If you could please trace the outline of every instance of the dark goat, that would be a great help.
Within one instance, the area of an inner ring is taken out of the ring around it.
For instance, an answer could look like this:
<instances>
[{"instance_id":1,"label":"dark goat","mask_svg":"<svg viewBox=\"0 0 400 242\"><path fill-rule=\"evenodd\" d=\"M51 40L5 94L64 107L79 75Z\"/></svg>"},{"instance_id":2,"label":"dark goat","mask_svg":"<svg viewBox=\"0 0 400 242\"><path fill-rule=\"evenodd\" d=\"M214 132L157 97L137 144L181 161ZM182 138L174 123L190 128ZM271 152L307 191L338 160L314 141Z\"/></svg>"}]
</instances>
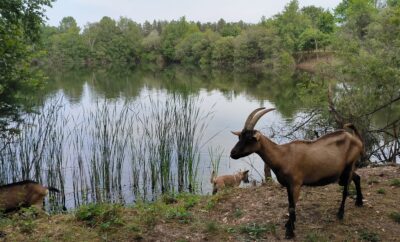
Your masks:
<instances>
[{"instance_id":1,"label":"dark goat","mask_svg":"<svg viewBox=\"0 0 400 242\"><path fill-rule=\"evenodd\" d=\"M296 218L295 211L295 205L298 200L301 186L305 185L312 186L322 186L339 181L339 185L344 186L342 197L342 201L337 216L339 219L343 219L345 201L348 194L348 186L352 179L356 186L357 195L356 202L357 207L363 204L360 182L360 176L354 172L356 161L360 158L363 153L364 147L358 132L352 124L345 126L353 130L354 134L341 130L336 131L325 135L313 141L298 140L285 144L280 145L275 143L258 131L253 129L260 117L273 109L258 108L250 114L245 123L244 129L240 132L231 132L240 137L239 140L232 150L230 156L234 159L238 159L244 157L253 153L257 153L274 172L280 184L287 188L289 207L289 218L286 224L286 238L293 238Z\"/></svg>"}]
</instances>

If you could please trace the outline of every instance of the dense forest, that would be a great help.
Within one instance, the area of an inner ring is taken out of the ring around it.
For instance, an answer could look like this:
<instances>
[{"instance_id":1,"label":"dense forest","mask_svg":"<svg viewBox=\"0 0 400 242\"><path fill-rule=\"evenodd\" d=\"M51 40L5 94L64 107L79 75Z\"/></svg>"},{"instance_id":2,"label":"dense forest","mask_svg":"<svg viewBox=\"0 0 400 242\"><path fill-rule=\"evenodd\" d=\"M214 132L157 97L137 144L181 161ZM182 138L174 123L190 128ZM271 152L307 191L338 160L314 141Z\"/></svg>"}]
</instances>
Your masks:
<instances>
[{"instance_id":1,"label":"dense forest","mask_svg":"<svg viewBox=\"0 0 400 242\"><path fill-rule=\"evenodd\" d=\"M103 17L99 22L89 23L81 30L73 17L64 17L58 27L45 26L42 33L44 49L47 53L46 60L53 65L59 65L68 66L120 64L132 66L136 66L141 63L156 63L162 65L174 63L180 63L219 67L241 67L258 66L272 68L286 67L294 64L293 54L300 51L325 50L331 46L337 28L334 15L330 11L311 6L300 9L297 1L292 1L283 12L269 19L262 17L259 24L249 24L242 22L229 23L222 19L215 23L188 22L184 16L178 20L145 22L142 25L122 16L119 20L114 20L108 17ZM343 10L340 14L347 15Z\"/></svg>"}]
</instances>

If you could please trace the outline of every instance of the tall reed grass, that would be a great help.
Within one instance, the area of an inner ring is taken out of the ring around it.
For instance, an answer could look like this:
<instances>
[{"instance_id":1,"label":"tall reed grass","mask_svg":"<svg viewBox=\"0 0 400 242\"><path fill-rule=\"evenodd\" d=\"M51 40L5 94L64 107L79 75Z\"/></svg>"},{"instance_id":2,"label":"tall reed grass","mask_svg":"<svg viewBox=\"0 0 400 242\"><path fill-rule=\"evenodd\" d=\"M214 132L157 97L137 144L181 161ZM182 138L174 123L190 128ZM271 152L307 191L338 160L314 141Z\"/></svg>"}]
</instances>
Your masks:
<instances>
[{"instance_id":1,"label":"tall reed grass","mask_svg":"<svg viewBox=\"0 0 400 242\"><path fill-rule=\"evenodd\" d=\"M60 210L63 206L72 207L93 202L105 202L128 203L138 199L143 200L153 199L162 193L168 192L185 191L196 192L198 188L198 168L201 161L200 150L204 144L203 137L208 123L213 113L200 111L201 101L195 95L165 94L153 98L149 97L136 101L123 102L119 100L98 100L95 104L82 107L78 115L70 112L66 107L68 103L54 98L34 113L26 115L25 121L20 127L20 132L10 139L0 141L4 146L0 151L0 183L4 184L26 179L31 179L47 185L59 188L62 194L50 196L50 210Z\"/></svg>"}]
</instances>

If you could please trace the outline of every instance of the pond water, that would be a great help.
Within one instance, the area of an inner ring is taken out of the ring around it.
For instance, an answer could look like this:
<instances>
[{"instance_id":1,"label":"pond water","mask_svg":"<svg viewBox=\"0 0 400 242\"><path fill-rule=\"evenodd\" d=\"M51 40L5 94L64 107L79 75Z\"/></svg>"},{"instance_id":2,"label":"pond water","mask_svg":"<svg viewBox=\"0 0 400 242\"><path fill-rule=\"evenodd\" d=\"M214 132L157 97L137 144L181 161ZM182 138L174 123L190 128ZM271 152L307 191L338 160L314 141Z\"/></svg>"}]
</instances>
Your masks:
<instances>
[{"instance_id":1,"label":"pond water","mask_svg":"<svg viewBox=\"0 0 400 242\"><path fill-rule=\"evenodd\" d=\"M251 179L261 181L263 174L263 162L256 154L237 160L229 159L229 152L238 139L229 132L242 130L246 118L252 110L259 107L274 108L278 110L266 114L255 127L268 136L270 127L280 128L302 110L302 105L296 94L297 85L291 74L285 77L269 74L250 72L240 74L215 70L201 70L193 68L173 67L164 70L91 70L65 71L53 70L48 72L48 85L42 96L44 101L39 108L41 114L28 117L30 125L26 126L20 141L16 141L13 150L1 156L14 156L20 165L3 167L1 172L8 175L2 178L8 182L26 178L34 179L61 188L63 193L55 199L70 208L83 203L101 201L112 201L126 203L132 203L139 199L151 200L162 192L194 191L206 194L211 192L210 176L213 169L211 160L219 161L218 175L232 174L240 170L249 169ZM274 140L279 143L285 140Z\"/></svg>"}]
</instances>

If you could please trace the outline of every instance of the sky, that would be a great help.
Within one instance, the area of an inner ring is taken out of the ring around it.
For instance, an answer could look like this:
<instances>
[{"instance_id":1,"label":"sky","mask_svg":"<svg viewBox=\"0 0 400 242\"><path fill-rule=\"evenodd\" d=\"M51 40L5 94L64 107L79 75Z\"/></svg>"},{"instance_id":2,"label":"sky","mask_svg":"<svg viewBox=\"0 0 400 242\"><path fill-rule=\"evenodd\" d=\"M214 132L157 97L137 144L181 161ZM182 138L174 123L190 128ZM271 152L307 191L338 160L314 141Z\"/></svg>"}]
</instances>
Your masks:
<instances>
[{"instance_id":1,"label":"sky","mask_svg":"<svg viewBox=\"0 0 400 242\"><path fill-rule=\"evenodd\" d=\"M127 17L138 23L142 23L147 20L151 22L154 20L169 20L178 19L184 15L188 21L215 22L222 18L228 22L236 22L242 20L247 23L258 23L263 15L268 18L282 11L284 7L290 0L191 0L57 0L51 9L47 9L48 24L54 26L58 26L62 18L66 16L73 16L80 27L90 22L97 22L104 16L108 16L116 20L120 17ZM342 0L299 0L300 7L313 5L327 9L334 9Z\"/></svg>"}]
</instances>

